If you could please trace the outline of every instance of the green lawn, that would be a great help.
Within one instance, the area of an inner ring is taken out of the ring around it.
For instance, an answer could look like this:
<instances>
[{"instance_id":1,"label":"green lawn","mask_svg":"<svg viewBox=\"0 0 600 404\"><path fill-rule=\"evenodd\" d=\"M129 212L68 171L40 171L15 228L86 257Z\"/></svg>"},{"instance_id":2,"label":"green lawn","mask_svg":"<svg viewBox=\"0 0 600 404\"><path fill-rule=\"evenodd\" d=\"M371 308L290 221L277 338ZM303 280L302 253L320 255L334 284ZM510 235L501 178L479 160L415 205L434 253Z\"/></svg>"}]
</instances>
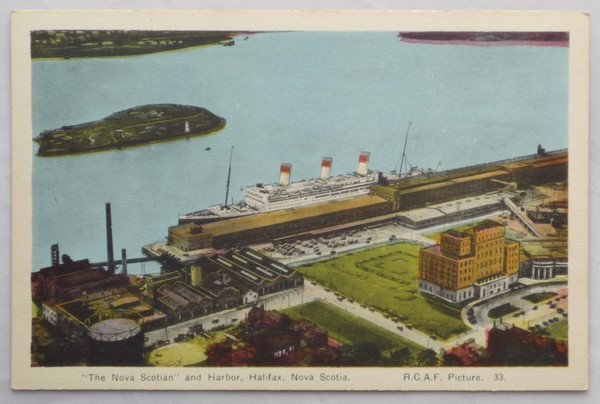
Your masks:
<instances>
[{"instance_id":1,"label":"green lawn","mask_svg":"<svg viewBox=\"0 0 600 404\"><path fill-rule=\"evenodd\" d=\"M547 332L549 332L551 337L563 341L568 341L568 320L565 319L549 326L546 329Z\"/></svg>"},{"instance_id":2,"label":"green lawn","mask_svg":"<svg viewBox=\"0 0 600 404\"><path fill-rule=\"evenodd\" d=\"M535 304L554 297L558 295L557 293L549 292L542 292L538 293L534 293L523 297L521 298L529 301Z\"/></svg>"},{"instance_id":3,"label":"green lawn","mask_svg":"<svg viewBox=\"0 0 600 404\"><path fill-rule=\"evenodd\" d=\"M205 348L198 344L191 342L186 342L182 343L176 343L165 346L153 351L148 359L148 364L152 366L163 367L171 367L194 366L206 360Z\"/></svg>"},{"instance_id":4,"label":"green lawn","mask_svg":"<svg viewBox=\"0 0 600 404\"><path fill-rule=\"evenodd\" d=\"M496 307L488 311L488 317L489 317L494 319L502 317L506 315L520 310L518 308L514 306L509 303L504 304Z\"/></svg>"},{"instance_id":5,"label":"green lawn","mask_svg":"<svg viewBox=\"0 0 600 404\"><path fill-rule=\"evenodd\" d=\"M346 298L351 298L359 303L364 304L427 333L444 339L469 329L460 318L460 309L449 306L423 297L418 290L418 262L419 246L407 244L396 244L350 254L325 261L297 268L302 274L339 293Z\"/></svg>"},{"instance_id":6,"label":"green lawn","mask_svg":"<svg viewBox=\"0 0 600 404\"><path fill-rule=\"evenodd\" d=\"M312 302L282 310L282 313L286 314L293 319L299 319L303 318L315 324L322 329L327 330L330 337L339 341L344 345L355 345L367 342L374 342L379 348L383 354L389 354L390 350L394 350L407 347L414 355L423 349L419 346L395 334L376 325L327 303L319 301Z\"/></svg>"}]
</instances>

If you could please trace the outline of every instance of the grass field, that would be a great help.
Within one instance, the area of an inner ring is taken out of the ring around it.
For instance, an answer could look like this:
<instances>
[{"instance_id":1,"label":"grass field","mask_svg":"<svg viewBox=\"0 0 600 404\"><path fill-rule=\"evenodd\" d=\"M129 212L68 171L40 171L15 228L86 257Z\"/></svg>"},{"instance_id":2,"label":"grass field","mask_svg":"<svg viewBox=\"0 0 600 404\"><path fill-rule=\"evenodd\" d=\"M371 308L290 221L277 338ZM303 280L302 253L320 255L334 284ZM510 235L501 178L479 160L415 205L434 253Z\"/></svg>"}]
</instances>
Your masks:
<instances>
[{"instance_id":1,"label":"grass field","mask_svg":"<svg viewBox=\"0 0 600 404\"><path fill-rule=\"evenodd\" d=\"M558 295L557 293L549 292L542 292L538 293L535 293L522 297L522 299L527 300L535 304L554 297Z\"/></svg>"},{"instance_id":2,"label":"grass field","mask_svg":"<svg viewBox=\"0 0 600 404\"><path fill-rule=\"evenodd\" d=\"M225 333L221 331L213 331L206 333L211 335L213 339L208 339L202 336L197 336L185 342L170 344L152 351L148 359L149 366L164 367L180 367L201 365L208 358L205 354L206 349L211 342L220 342L226 339Z\"/></svg>"},{"instance_id":3,"label":"grass field","mask_svg":"<svg viewBox=\"0 0 600 404\"><path fill-rule=\"evenodd\" d=\"M327 330L330 337L340 341L344 345L355 345L367 342L375 342L383 354L387 354L392 350L407 347L414 355L423 349L415 344L393 333L334 306L320 301L315 301L281 311L294 319L298 319L303 318L315 324L322 329Z\"/></svg>"},{"instance_id":4,"label":"grass field","mask_svg":"<svg viewBox=\"0 0 600 404\"><path fill-rule=\"evenodd\" d=\"M186 342L167 345L152 352L147 362L152 366L163 367L179 367L196 365L206 360L205 350L206 349L199 344L192 342Z\"/></svg>"},{"instance_id":5,"label":"grass field","mask_svg":"<svg viewBox=\"0 0 600 404\"><path fill-rule=\"evenodd\" d=\"M460 310L425 298L419 292L417 283L419 246L406 244L396 244L350 254L322 262L297 268L302 274L347 298L352 298L357 302L371 307L393 318L397 318L401 321L427 333L444 339L469 329L460 318Z\"/></svg>"},{"instance_id":6,"label":"grass field","mask_svg":"<svg viewBox=\"0 0 600 404\"><path fill-rule=\"evenodd\" d=\"M547 327L545 331L549 332L551 337L563 341L568 341L568 320L565 319Z\"/></svg>"}]
</instances>

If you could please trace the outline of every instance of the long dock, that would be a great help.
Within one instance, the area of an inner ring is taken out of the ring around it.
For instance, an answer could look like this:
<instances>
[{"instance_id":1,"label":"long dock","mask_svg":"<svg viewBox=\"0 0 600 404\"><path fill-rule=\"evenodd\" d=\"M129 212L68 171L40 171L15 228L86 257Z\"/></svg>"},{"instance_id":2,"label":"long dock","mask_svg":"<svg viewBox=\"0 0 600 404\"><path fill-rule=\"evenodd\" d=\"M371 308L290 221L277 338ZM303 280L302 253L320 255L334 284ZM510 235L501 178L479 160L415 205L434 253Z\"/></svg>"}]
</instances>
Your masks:
<instances>
[{"instance_id":1,"label":"long dock","mask_svg":"<svg viewBox=\"0 0 600 404\"><path fill-rule=\"evenodd\" d=\"M148 257L141 257L139 258L131 258L126 260L127 264L141 263L153 261L157 261L155 259ZM107 266L109 262L105 261L103 262L91 263L91 265L96 267L101 266ZM121 264L122 262L123 261L118 259L113 262L116 264Z\"/></svg>"}]
</instances>

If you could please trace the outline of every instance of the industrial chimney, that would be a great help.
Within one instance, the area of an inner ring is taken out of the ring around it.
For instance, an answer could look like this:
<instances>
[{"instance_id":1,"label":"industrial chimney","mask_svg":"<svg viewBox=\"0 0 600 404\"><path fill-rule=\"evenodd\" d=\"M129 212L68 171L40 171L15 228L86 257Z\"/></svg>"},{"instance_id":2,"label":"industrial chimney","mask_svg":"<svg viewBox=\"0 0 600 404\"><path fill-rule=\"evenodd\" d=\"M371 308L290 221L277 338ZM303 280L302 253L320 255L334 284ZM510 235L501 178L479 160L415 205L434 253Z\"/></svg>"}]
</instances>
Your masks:
<instances>
[{"instance_id":1,"label":"industrial chimney","mask_svg":"<svg viewBox=\"0 0 600 404\"><path fill-rule=\"evenodd\" d=\"M321 172L320 179L325 180L331 177L331 173L332 159L331 157L323 157L321 165Z\"/></svg>"},{"instance_id":2,"label":"industrial chimney","mask_svg":"<svg viewBox=\"0 0 600 404\"><path fill-rule=\"evenodd\" d=\"M114 273L115 269L113 249L112 226L111 211L111 207L110 203L105 203L106 215L106 221L107 243L107 265L109 273Z\"/></svg>"},{"instance_id":3,"label":"industrial chimney","mask_svg":"<svg viewBox=\"0 0 600 404\"><path fill-rule=\"evenodd\" d=\"M123 248L121 251L121 255L122 273L124 275L128 275L127 268L127 258L126 249Z\"/></svg>"},{"instance_id":4,"label":"industrial chimney","mask_svg":"<svg viewBox=\"0 0 600 404\"><path fill-rule=\"evenodd\" d=\"M359 166L358 164L357 174L362 175L367 175L368 173L368 164L370 157L370 153L365 151L362 151L359 156Z\"/></svg>"},{"instance_id":5,"label":"industrial chimney","mask_svg":"<svg viewBox=\"0 0 600 404\"><path fill-rule=\"evenodd\" d=\"M282 163L280 169L280 182L279 180L280 185L286 186L289 185L291 172L291 168L292 168L291 164L287 163Z\"/></svg>"},{"instance_id":6,"label":"industrial chimney","mask_svg":"<svg viewBox=\"0 0 600 404\"><path fill-rule=\"evenodd\" d=\"M60 265L60 258L59 247L58 243L51 245L51 258L52 264L53 266L57 266Z\"/></svg>"}]
</instances>

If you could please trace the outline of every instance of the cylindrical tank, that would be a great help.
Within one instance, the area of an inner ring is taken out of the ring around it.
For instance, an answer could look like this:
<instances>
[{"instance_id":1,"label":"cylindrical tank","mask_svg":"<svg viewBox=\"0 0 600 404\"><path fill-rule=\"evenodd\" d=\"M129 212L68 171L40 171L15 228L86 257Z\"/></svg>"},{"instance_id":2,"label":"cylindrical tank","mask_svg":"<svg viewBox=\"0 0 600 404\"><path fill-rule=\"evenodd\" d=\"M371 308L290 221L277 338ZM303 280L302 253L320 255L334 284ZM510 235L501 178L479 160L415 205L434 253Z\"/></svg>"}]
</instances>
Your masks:
<instances>
[{"instance_id":1,"label":"cylindrical tank","mask_svg":"<svg viewBox=\"0 0 600 404\"><path fill-rule=\"evenodd\" d=\"M330 157L323 157L321 165L321 172L320 179L325 180L331 177L332 158Z\"/></svg>"},{"instance_id":2,"label":"cylindrical tank","mask_svg":"<svg viewBox=\"0 0 600 404\"><path fill-rule=\"evenodd\" d=\"M280 169L280 182L279 180L280 185L286 186L289 185L291 172L292 165L288 163L282 163Z\"/></svg>"},{"instance_id":3,"label":"cylindrical tank","mask_svg":"<svg viewBox=\"0 0 600 404\"><path fill-rule=\"evenodd\" d=\"M368 174L368 164L370 157L370 153L365 151L362 151L359 156L359 163L358 165L357 174L361 175L365 175Z\"/></svg>"},{"instance_id":4,"label":"cylindrical tank","mask_svg":"<svg viewBox=\"0 0 600 404\"><path fill-rule=\"evenodd\" d=\"M140 315L130 310L113 310L94 314L86 320L88 349L88 366L138 366L143 363L143 356L144 334L141 328Z\"/></svg>"}]
</instances>

